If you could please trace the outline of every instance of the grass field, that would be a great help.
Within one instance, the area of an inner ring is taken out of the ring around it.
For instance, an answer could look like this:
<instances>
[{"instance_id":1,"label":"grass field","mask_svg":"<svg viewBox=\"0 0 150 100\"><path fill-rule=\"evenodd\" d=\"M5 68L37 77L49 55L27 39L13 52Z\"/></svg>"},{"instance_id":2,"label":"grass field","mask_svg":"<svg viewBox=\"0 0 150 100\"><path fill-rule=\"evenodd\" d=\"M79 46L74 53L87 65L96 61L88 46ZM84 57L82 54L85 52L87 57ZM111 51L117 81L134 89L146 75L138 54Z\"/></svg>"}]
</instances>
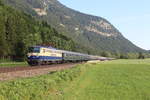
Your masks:
<instances>
[{"instance_id":1,"label":"grass field","mask_svg":"<svg viewBox=\"0 0 150 100\"><path fill-rule=\"evenodd\" d=\"M0 62L0 67L13 67L20 66L18 67L24 66L28 66L27 62L15 62L10 61L6 62Z\"/></svg>"},{"instance_id":2,"label":"grass field","mask_svg":"<svg viewBox=\"0 0 150 100\"><path fill-rule=\"evenodd\" d=\"M60 71L62 72L50 73L50 74L32 78L20 79L12 81L10 81L0 82L0 100L150 100L150 59L145 59L147 60L116 60L112 61L89 64L79 65L78 67L68 70Z\"/></svg>"}]
</instances>

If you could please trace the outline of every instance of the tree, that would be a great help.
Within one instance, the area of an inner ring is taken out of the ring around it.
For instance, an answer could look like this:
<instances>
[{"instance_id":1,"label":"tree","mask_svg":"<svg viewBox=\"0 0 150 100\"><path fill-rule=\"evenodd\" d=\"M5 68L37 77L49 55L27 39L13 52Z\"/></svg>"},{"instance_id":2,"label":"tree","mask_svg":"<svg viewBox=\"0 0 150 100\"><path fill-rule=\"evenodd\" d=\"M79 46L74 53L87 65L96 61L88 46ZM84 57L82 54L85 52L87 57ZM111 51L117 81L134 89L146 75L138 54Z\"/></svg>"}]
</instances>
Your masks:
<instances>
[{"instance_id":1,"label":"tree","mask_svg":"<svg viewBox=\"0 0 150 100\"><path fill-rule=\"evenodd\" d=\"M5 58L3 57L7 56L8 52L8 47L6 39L5 28L4 22L5 24L4 19L4 17L0 16L0 58Z\"/></svg>"},{"instance_id":2,"label":"tree","mask_svg":"<svg viewBox=\"0 0 150 100\"><path fill-rule=\"evenodd\" d=\"M111 57L111 53L106 51L103 51L101 54L101 56L106 57Z\"/></svg>"},{"instance_id":3,"label":"tree","mask_svg":"<svg viewBox=\"0 0 150 100\"><path fill-rule=\"evenodd\" d=\"M1 6L5 5L3 4L3 0L0 0L0 6Z\"/></svg>"},{"instance_id":4,"label":"tree","mask_svg":"<svg viewBox=\"0 0 150 100\"><path fill-rule=\"evenodd\" d=\"M138 59L145 59L145 57L143 53L141 52L139 52L139 56Z\"/></svg>"},{"instance_id":5,"label":"tree","mask_svg":"<svg viewBox=\"0 0 150 100\"><path fill-rule=\"evenodd\" d=\"M120 59L128 59L128 58L127 54L123 53L121 54L120 55Z\"/></svg>"}]
</instances>

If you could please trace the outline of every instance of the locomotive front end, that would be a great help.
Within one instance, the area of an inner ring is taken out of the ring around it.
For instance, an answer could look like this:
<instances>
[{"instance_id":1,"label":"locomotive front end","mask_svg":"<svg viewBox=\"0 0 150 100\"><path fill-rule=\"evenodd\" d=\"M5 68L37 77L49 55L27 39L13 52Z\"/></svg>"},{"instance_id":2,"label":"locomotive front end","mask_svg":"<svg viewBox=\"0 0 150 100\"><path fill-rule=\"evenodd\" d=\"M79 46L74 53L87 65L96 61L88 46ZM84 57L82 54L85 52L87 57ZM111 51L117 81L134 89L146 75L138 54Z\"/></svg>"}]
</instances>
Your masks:
<instances>
[{"instance_id":1,"label":"locomotive front end","mask_svg":"<svg viewBox=\"0 0 150 100\"><path fill-rule=\"evenodd\" d=\"M39 57L40 53L41 50L40 49L42 48L38 47L29 47L28 53L27 56L27 61L29 65L38 65L40 62L40 55Z\"/></svg>"}]
</instances>

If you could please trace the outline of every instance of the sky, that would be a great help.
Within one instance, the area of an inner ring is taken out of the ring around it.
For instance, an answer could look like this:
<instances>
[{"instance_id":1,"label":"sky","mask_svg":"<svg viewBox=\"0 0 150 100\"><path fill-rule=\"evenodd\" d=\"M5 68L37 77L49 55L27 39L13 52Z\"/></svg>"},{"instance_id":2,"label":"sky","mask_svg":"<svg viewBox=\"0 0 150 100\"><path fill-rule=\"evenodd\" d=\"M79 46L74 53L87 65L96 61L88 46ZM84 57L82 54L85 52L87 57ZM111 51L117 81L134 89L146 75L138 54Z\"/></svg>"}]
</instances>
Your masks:
<instances>
[{"instance_id":1,"label":"sky","mask_svg":"<svg viewBox=\"0 0 150 100\"><path fill-rule=\"evenodd\" d=\"M150 50L150 0L59 0L60 2L68 7L84 13L98 16L103 17L106 19L116 27L125 37L138 46L144 49Z\"/></svg>"}]
</instances>

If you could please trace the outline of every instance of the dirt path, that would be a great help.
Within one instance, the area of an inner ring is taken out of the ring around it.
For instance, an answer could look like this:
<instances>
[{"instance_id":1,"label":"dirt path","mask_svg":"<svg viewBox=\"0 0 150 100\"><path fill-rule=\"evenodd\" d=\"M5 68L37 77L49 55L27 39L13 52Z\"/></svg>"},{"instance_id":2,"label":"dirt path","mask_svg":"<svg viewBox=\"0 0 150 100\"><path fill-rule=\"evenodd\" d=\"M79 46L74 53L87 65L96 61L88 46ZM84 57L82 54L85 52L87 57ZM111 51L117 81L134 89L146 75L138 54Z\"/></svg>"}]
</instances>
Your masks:
<instances>
[{"instance_id":1,"label":"dirt path","mask_svg":"<svg viewBox=\"0 0 150 100\"><path fill-rule=\"evenodd\" d=\"M55 65L41 66L27 67L23 67L7 68L0 68L0 81L8 80L12 80L18 78L30 77L37 76L41 75L46 74L53 71L57 71L65 69L75 67L73 66L78 65L74 63L72 64L59 64Z\"/></svg>"}]
</instances>

